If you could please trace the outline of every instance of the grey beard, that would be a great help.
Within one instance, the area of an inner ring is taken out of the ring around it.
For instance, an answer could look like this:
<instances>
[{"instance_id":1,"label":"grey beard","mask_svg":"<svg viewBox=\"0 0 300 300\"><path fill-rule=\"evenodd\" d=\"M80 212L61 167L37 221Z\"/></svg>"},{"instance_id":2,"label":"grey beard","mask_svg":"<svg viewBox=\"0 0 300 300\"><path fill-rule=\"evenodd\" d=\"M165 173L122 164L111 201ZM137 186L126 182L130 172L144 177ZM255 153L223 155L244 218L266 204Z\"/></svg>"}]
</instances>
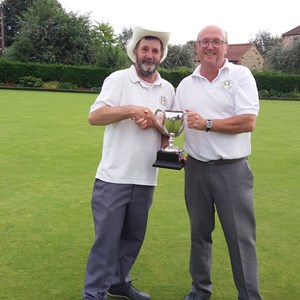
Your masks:
<instances>
[{"instance_id":1,"label":"grey beard","mask_svg":"<svg viewBox=\"0 0 300 300\"><path fill-rule=\"evenodd\" d=\"M149 75L155 72L156 68L156 66L154 65L151 67L147 69L146 65L145 64L141 64L141 70L142 74L147 75L147 74Z\"/></svg>"}]
</instances>

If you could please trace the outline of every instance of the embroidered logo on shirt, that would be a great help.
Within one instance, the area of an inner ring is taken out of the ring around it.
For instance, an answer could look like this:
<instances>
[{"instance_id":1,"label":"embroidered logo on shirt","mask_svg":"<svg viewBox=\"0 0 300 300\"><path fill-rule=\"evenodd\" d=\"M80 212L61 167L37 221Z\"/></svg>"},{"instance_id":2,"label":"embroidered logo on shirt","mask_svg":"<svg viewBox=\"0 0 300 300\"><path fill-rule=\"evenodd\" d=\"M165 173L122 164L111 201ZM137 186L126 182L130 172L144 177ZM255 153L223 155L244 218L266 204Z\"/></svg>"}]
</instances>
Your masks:
<instances>
[{"instance_id":1,"label":"embroidered logo on shirt","mask_svg":"<svg viewBox=\"0 0 300 300\"><path fill-rule=\"evenodd\" d=\"M160 103L162 106L166 106L167 102L167 98L164 96L160 96Z\"/></svg>"},{"instance_id":2,"label":"embroidered logo on shirt","mask_svg":"<svg viewBox=\"0 0 300 300\"><path fill-rule=\"evenodd\" d=\"M227 80L221 83L221 88L225 90L230 90L233 86L233 81L231 80Z\"/></svg>"}]
</instances>

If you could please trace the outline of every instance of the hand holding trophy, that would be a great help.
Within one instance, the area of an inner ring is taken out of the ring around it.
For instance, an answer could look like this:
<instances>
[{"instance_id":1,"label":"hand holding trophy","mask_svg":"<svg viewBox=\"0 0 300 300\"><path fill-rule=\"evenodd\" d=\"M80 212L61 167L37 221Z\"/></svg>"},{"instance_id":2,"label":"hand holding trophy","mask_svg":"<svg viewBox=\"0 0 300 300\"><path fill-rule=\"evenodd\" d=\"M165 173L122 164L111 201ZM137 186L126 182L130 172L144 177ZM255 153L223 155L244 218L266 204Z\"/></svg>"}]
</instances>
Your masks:
<instances>
[{"instance_id":1,"label":"hand holding trophy","mask_svg":"<svg viewBox=\"0 0 300 300\"><path fill-rule=\"evenodd\" d=\"M159 167L179 170L183 168L185 164L185 160L183 158L183 150L182 150L174 145L174 138L178 136L183 131L184 125L184 113L181 111L177 111L167 110L163 111L158 109L155 113L157 120L162 115L160 118L162 122L161 123L157 121L160 127L167 136L169 136L169 145L163 148L157 152L157 158L152 167Z\"/></svg>"}]
</instances>

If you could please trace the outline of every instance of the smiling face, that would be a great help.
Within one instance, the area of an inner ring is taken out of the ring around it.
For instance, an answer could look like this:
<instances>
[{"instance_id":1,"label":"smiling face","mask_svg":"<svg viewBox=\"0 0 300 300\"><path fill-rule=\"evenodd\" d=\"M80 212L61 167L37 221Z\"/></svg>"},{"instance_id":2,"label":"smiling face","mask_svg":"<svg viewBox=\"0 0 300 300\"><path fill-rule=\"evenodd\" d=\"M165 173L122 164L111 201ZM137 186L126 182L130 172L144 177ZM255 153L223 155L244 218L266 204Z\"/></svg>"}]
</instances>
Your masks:
<instances>
[{"instance_id":1,"label":"smiling face","mask_svg":"<svg viewBox=\"0 0 300 300\"><path fill-rule=\"evenodd\" d=\"M136 55L136 66L138 74L143 78L146 77L153 77L162 57L162 45L161 41L157 38L142 38L139 42L134 50L134 54Z\"/></svg>"},{"instance_id":2,"label":"smiling face","mask_svg":"<svg viewBox=\"0 0 300 300\"><path fill-rule=\"evenodd\" d=\"M225 56L227 52L228 45L227 44L227 35L225 31L216 26L212 25L206 27L199 32L197 40L197 54L198 58L201 62L201 67L219 68L223 65Z\"/></svg>"}]
</instances>

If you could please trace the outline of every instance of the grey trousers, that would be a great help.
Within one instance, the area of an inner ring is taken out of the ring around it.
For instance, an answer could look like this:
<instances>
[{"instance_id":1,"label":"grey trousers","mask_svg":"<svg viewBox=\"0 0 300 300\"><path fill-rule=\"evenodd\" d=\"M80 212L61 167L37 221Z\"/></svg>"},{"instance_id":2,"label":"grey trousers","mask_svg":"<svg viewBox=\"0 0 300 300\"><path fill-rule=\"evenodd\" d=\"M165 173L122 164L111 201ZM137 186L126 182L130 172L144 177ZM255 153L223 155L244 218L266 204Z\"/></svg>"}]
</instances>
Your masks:
<instances>
[{"instance_id":1,"label":"grey trousers","mask_svg":"<svg viewBox=\"0 0 300 300\"><path fill-rule=\"evenodd\" d=\"M193 281L192 286L192 290L197 294L204 299L208 299L212 292L211 272L212 252L212 233L215 227L215 209L216 209L222 226L229 252L232 270L235 284L238 291L238 299L242 300L259 300L263 298L259 295L258 269L256 249L256 228L253 204L253 177L247 159L239 160L233 163L222 164L218 165L205 163L194 159L189 155L185 169L185 195L187 210L190 218L191 238L190 269L191 276Z\"/></svg>"},{"instance_id":2,"label":"grey trousers","mask_svg":"<svg viewBox=\"0 0 300 300\"><path fill-rule=\"evenodd\" d=\"M106 293L111 285L115 285L122 284L130 280L130 271L136 259L144 240L149 210L153 200L154 187L128 184L115 184L106 182L96 179L92 197L92 209L94 221L95 233L95 240L88 257L83 294L83 299L106 299Z\"/></svg>"}]
</instances>

